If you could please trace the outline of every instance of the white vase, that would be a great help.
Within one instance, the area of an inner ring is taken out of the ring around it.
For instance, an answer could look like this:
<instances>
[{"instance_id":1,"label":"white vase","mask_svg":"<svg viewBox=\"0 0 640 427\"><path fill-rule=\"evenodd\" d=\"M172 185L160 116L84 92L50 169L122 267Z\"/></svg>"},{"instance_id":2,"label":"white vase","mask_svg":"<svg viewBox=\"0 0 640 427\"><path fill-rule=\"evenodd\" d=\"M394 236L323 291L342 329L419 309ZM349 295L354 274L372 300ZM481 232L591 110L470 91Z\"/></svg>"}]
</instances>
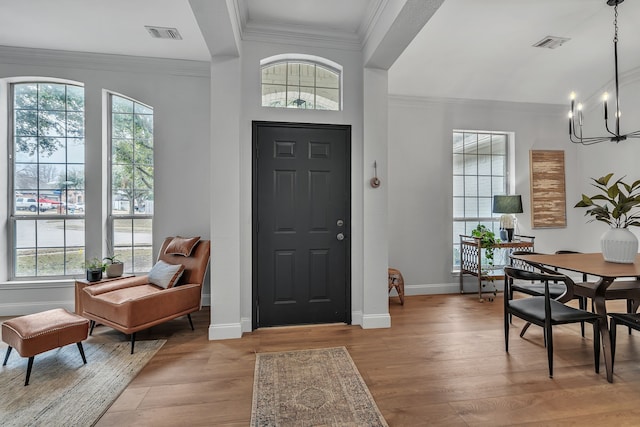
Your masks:
<instances>
[{"instance_id":1,"label":"white vase","mask_svg":"<svg viewBox=\"0 0 640 427\"><path fill-rule=\"evenodd\" d=\"M601 247L604 259L606 261L618 263L634 263L638 252L638 239L628 228L611 228L601 236Z\"/></svg>"}]
</instances>

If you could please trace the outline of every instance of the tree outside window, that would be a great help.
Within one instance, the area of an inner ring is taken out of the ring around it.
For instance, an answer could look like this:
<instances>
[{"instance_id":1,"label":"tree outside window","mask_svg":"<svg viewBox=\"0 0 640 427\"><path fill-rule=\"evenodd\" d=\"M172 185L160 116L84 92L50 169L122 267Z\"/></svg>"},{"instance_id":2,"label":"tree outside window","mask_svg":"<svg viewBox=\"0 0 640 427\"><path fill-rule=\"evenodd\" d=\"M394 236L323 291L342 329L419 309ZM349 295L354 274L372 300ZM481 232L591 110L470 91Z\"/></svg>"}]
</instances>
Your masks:
<instances>
[{"instance_id":1,"label":"tree outside window","mask_svg":"<svg viewBox=\"0 0 640 427\"><path fill-rule=\"evenodd\" d=\"M125 271L132 272L148 271L153 264L152 249L152 230L154 199L153 127L153 109L131 99L111 94L110 99L111 114L110 137L111 156L110 160L111 178L110 207L110 232L113 255L125 263Z\"/></svg>"},{"instance_id":2,"label":"tree outside window","mask_svg":"<svg viewBox=\"0 0 640 427\"><path fill-rule=\"evenodd\" d=\"M12 119L11 123L12 145L12 190L14 197L11 206L11 221L15 231L12 240L13 253L12 276L17 278L32 277L67 276L84 272L84 88L76 85L50 82L28 82L12 84ZM75 209L79 203L83 209Z\"/></svg>"}]
</instances>

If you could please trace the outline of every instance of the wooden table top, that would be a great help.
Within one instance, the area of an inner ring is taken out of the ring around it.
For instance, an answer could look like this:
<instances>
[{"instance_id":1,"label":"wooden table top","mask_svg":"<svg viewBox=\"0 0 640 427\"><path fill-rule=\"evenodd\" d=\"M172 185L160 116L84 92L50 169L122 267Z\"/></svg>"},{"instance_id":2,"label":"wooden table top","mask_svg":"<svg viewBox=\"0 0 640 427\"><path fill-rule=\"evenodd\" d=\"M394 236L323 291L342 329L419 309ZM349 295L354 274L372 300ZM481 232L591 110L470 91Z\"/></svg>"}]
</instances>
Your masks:
<instances>
[{"instance_id":1,"label":"wooden table top","mask_svg":"<svg viewBox=\"0 0 640 427\"><path fill-rule=\"evenodd\" d=\"M622 277L633 277L640 276L640 254L637 255L635 263L631 264L626 264L610 262L605 261L601 253L579 253L575 254L550 254L524 255L513 255L513 258L525 261L529 261L545 265L587 274L596 276L613 278Z\"/></svg>"}]
</instances>

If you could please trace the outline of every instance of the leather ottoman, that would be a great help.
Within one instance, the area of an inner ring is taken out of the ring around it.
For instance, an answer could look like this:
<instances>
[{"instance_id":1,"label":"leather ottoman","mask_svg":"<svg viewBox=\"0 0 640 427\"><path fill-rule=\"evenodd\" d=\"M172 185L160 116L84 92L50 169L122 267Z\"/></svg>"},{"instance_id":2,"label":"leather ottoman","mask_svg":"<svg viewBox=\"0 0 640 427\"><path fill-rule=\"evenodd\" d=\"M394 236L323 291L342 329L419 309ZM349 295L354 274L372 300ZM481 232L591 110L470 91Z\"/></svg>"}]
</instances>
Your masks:
<instances>
[{"instance_id":1,"label":"leather ottoman","mask_svg":"<svg viewBox=\"0 0 640 427\"><path fill-rule=\"evenodd\" d=\"M83 362L87 364L81 341L87 338L88 334L89 320L63 309L54 309L48 311L19 317L8 320L2 324L2 340L9 345L4 359L3 366L7 363L11 351L14 347L21 356L29 358L25 382L25 387L28 383L35 355L70 344L76 343L80 352Z\"/></svg>"}]
</instances>

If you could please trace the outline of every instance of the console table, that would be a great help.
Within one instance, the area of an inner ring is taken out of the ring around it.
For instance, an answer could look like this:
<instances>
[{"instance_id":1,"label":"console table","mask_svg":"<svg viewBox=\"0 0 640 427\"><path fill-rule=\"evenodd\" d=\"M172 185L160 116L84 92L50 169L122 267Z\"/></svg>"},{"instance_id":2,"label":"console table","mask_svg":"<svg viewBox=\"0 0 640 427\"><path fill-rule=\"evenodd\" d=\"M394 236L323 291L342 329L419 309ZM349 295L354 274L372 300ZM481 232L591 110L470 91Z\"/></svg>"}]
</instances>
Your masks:
<instances>
[{"instance_id":1,"label":"console table","mask_svg":"<svg viewBox=\"0 0 640 427\"><path fill-rule=\"evenodd\" d=\"M498 266L494 265L491 271L487 270L486 264L484 270L482 265L483 257L482 248L480 239L472 236L460 235L460 273L459 277L460 293L464 293L463 284L465 274L471 275L477 277L478 285L478 295L480 301L484 301L482 294L482 280L504 280L503 265ZM534 236L513 235L513 242L501 242L494 245L493 249L520 250L534 252Z\"/></svg>"}]
</instances>

